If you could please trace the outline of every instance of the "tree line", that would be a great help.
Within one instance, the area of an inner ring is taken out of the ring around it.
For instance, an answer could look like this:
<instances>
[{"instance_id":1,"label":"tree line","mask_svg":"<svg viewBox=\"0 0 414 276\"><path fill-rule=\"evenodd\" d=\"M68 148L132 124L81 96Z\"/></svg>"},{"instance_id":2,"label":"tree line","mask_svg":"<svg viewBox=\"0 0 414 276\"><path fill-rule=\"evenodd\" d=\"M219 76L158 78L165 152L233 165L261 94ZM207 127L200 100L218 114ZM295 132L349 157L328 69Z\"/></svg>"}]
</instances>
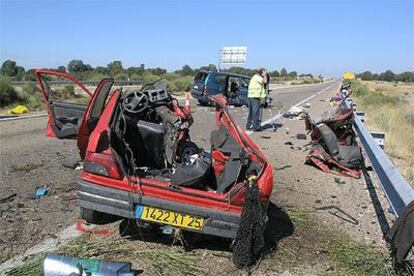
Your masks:
<instances>
[{"instance_id":1,"label":"tree line","mask_svg":"<svg viewBox=\"0 0 414 276\"><path fill-rule=\"evenodd\" d=\"M398 74L395 73L390 70L386 70L385 72L379 73L373 73L370 71L365 71L356 75L356 77L361 79L364 80L378 80L390 82L394 81L397 82L414 82L414 71L408 71Z\"/></svg>"},{"instance_id":2,"label":"tree line","mask_svg":"<svg viewBox=\"0 0 414 276\"><path fill-rule=\"evenodd\" d=\"M122 61L111 61L106 67L102 66L93 67L79 59L73 59L65 66L62 65L55 68L47 68L61 72L67 72L82 80L86 80L97 81L105 77L111 77L117 80L141 80L143 81L166 77L167 80L172 80L180 77L193 76L199 72L204 70L209 71L217 71L217 67L213 64L192 69L189 65L184 65L181 69L169 72L165 69L159 67L153 68L145 68L144 66L124 68ZM35 80L32 68L26 71L24 67L17 65L16 61L10 60L6 60L2 65L0 69L0 75L10 78L15 81L33 81ZM280 71L276 70L269 71L269 75L273 79L292 80L306 77L311 78L315 77L311 74L299 74L295 71L288 72L286 68L282 68ZM254 74L254 69L239 67L230 67L221 71L228 72L251 76ZM322 79L322 75L317 77Z\"/></svg>"}]
</instances>

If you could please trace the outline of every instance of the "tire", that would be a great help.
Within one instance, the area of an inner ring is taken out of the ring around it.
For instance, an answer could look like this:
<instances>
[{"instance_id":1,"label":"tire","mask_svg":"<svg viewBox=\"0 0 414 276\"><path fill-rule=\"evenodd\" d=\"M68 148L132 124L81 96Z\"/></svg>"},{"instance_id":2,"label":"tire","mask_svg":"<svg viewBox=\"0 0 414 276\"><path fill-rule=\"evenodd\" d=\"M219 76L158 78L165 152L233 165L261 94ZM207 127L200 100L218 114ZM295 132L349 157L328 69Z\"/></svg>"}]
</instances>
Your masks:
<instances>
[{"instance_id":1,"label":"tire","mask_svg":"<svg viewBox=\"0 0 414 276\"><path fill-rule=\"evenodd\" d=\"M115 221L116 217L112 215L104 213L94 210L81 207L80 208L80 217L84 220L89 223L96 224L104 224Z\"/></svg>"}]
</instances>

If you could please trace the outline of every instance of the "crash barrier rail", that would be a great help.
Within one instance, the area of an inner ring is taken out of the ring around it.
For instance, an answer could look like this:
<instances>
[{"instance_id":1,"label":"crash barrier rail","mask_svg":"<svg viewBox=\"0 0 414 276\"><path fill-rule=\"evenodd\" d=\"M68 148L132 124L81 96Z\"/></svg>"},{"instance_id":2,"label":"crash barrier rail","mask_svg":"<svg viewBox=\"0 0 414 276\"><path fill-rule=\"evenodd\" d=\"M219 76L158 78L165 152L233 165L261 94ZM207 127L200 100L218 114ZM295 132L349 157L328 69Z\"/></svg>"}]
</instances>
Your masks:
<instances>
[{"instance_id":1,"label":"crash barrier rail","mask_svg":"<svg viewBox=\"0 0 414 276\"><path fill-rule=\"evenodd\" d=\"M361 113L356 112L356 115L354 119L354 127L363 146L371 162L373 168L377 175L392 210L396 217L400 217L409 204L414 201L414 190L405 178L401 174L397 168L393 164L384 151L375 139L372 134L368 131L360 117ZM348 107L353 108L352 99L348 98L346 101Z\"/></svg>"},{"instance_id":2,"label":"crash barrier rail","mask_svg":"<svg viewBox=\"0 0 414 276\"><path fill-rule=\"evenodd\" d=\"M115 80L114 83L115 86L138 85L143 85L144 81L131 81ZM48 81L49 86L50 85L58 85L73 84L73 81L69 81L61 80L59 81ZM32 84L37 85L38 81L15 81L10 83L13 85L17 85ZM100 81L82 81L83 84L92 86L96 86L98 85Z\"/></svg>"}]
</instances>

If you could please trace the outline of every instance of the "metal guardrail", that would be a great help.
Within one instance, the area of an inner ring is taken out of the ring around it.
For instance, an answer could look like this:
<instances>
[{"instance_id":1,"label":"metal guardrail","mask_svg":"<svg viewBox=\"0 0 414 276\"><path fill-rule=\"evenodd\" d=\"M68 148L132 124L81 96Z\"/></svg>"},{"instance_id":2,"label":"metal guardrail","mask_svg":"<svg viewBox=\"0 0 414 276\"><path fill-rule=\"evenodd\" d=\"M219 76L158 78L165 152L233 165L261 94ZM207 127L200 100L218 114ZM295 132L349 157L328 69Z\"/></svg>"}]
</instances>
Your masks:
<instances>
[{"instance_id":1,"label":"metal guardrail","mask_svg":"<svg viewBox=\"0 0 414 276\"><path fill-rule=\"evenodd\" d=\"M394 213L397 217L401 216L408 205L414 201L414 190L405 178L400 173L398 169L396 168L383 150L374 139L361 120L359 116L355 116L354 122L354 126L360 140L371 162L372 166L378 177L390 205ZM346 101L348 107L352 107L352 100L348 98Z\"/></svg>"},{"instance_id":2,"label":"metal guardrail","mask_svg":"<svg viewBox=\"0 0 414 276\"><path fill-rule=\"evenodd\" d=\"M118 86L131 85L142 85L143 83L143 81L131 81L115 80L114 83L114 85ZM71 81L67 81L61 80L63 81L48 81L48 84L53 85L59 85L71 84L75 83ZM35 81L15 81L10 83L13 85L18 85L31 84L35 84L35 85L39 82ZM98 85L100 81L82 81L83 84L88 85L96 86Z\"/></svg>"}]
</instances>

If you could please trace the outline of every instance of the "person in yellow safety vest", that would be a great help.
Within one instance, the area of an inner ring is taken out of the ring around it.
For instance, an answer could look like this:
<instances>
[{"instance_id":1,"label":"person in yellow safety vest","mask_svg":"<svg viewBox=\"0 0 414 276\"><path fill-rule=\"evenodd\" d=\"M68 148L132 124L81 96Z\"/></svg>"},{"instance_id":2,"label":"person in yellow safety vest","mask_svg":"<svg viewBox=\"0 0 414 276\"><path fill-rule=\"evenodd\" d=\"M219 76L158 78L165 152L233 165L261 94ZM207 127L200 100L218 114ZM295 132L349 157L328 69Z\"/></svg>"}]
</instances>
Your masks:
<instances>
[{"instance_id":1,"label":"person in yellow safety vest","mask_svg":"<svg viewBox=\"0 0 414 276\"><path fill-rule=\"evenodd\" d=\"M265 84L267 84L267 71L263 68L261 68L256 70L254 75L251 79L249 83L248 89L249 111L246 128L248 130L257 131L261 131L261 105L263 101L264 101L266 97L266 93Z\"/></svg>"}]
</instances>

